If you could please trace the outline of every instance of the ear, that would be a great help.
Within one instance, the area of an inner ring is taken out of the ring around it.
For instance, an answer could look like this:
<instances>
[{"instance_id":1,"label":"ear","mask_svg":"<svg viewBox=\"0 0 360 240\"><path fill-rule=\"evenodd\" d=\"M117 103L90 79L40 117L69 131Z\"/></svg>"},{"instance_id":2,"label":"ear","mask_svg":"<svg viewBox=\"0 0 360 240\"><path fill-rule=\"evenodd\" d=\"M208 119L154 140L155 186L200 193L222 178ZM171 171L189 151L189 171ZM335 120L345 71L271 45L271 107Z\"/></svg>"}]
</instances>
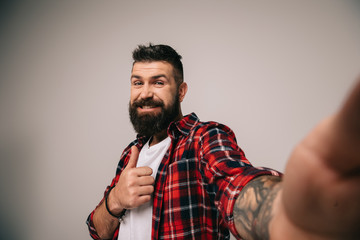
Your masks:
<instances>
[{"instance_id":1,"label":"ear","mask_svg":"<svg viewBox=\"0 0 360 240\"><path fill-rule=\"evenodd\" d=\"M178 90L179 92L179 99L181 103L185 97L185 96L187 92L188 87L186 83L184 82L182 83L181 83Z\"/></svg>"}]
</instances>

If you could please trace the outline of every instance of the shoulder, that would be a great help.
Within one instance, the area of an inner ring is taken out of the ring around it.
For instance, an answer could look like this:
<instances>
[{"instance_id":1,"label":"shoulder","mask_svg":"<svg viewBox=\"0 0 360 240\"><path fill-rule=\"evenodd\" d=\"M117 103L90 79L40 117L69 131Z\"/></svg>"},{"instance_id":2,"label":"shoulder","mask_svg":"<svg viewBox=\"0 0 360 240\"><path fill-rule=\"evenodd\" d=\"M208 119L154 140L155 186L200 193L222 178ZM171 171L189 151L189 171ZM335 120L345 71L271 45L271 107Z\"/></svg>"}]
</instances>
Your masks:
<instances>
[{"instance_id":1,"label":"shoulder","mask_svg":"<svg viewBox=\"0 0 360 240\"><path fill-rule=\"evenodd\" d=\"M212 137L222 135L222 136L226 136L232 138L236 140L235 134L231 128L224 124L214 121L208 121L204 122L199 122L198 126L194 129L196 133L200 135L201 136L207 136Z\"/></svg>"}]
</instances>

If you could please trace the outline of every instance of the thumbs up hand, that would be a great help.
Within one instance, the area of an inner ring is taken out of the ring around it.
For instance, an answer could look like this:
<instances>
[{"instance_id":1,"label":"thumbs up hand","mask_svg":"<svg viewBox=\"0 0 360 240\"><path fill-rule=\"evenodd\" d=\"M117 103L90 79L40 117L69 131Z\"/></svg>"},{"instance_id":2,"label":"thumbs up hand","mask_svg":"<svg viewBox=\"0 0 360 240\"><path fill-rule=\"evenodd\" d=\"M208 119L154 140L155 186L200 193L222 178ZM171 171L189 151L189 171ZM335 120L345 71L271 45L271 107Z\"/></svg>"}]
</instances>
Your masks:
<instances>
[{"instance_id":1,"label":"thumbs up hand","mask_svg":"<svg viewBox=\"0 0 360 240\"><path fill-rule=\"evenodd\" d=\"M154 186L153 185L155 181L154 177L151 176L153 170L149 167L136 167L137 162L139 155L139 151L136 146L132 146L130 158L128 164L122 172L119 179L118 183L112 191L111 198L118 211L113 212L120 212L123 208L130 209L135 208L151 200L151 196L154 190Z\"/></svg>"}]
</instances>

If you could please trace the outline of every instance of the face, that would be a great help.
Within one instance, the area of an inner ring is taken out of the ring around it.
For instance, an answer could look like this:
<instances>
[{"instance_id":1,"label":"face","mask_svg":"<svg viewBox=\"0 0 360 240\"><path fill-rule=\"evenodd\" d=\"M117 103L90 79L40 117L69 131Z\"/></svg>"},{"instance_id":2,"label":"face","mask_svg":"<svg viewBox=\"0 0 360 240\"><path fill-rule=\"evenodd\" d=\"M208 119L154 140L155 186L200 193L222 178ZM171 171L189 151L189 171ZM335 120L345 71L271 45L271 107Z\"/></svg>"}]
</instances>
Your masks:
<instances>
[{"instance_id":1,"label":"face","mask_svg":"<svg viewBox=\"0 0 360 240\"><path fill-rule=\"evenodd\" d=\"M131 77L131 91L129 107L130 119L135 129L140 135L151 136L166 129L172 121L180 117L181 117L180 104L184 97L187 89L186 83L182 83L179 87L175 82L172 65L166 62L160 61L153 62L138 62L133 65Z\"/></svg>"}]
</instances>

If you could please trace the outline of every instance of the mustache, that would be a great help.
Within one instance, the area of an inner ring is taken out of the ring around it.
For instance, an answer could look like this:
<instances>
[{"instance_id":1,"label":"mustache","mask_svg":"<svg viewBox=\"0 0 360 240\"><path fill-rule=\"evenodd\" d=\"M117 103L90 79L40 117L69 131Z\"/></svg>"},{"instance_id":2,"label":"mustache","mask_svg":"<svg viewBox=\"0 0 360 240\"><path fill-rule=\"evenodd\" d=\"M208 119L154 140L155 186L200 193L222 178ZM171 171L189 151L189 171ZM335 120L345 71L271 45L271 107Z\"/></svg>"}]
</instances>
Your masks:
<instances>
[{"instance_id":1,"label":"mustache","mask_svg":"<svg viewBox=\"0 0 360 240\"><path fill-rule=\"evenodd\" d=\"M132 107L142 107L147 106L160 107L164 107L164 105L163 101L159 100L158 101L151 99L141 99L136 101L135 100L132 104Z\"/></svg>"}]
</instances>

